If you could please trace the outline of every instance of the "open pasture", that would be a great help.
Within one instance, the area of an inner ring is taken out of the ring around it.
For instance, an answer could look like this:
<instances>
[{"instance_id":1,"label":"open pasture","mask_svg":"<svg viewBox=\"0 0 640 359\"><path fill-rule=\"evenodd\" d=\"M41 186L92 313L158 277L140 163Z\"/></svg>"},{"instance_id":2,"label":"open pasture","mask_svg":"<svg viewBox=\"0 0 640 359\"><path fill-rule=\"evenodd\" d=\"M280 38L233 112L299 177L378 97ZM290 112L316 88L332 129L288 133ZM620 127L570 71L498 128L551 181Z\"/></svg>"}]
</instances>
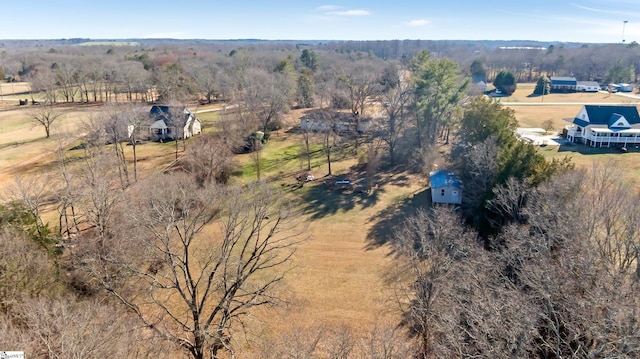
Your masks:
<instances>
[{"instance_id":1,"label":"open pasture","mask_svg":"<svg viewBox=\"0 0 640 359\"><path fill-rule=\"evenodd\" d=\"M44 129L33 121L30 116L29 108L17 107L0 111L0 181L28 169L32 170L35 162L39 162L48 154L55 154L56 148L61 145L66 146L71 145L78 137L81 132L82 122L88 118L92 110L88 107L60 107L60 111L64 113L52 126L50 138L46 138Z\"/></svg>"},{"instance_id":2,"label":"open pasture","mask_svg":"<svg viewBox=\"0 0 640 359\"><path fill-rule=\"evenodd\" d=\"M31 98L29 93L31 90L29 83L25 82L14 82L12 83L0 82L0 108L4 108L11 107L18 105L20 99L22 100Z\"/></svg>"},{"instance_id":3,"label":"open pasture","mask_svg":"<svg viewBox=\"0 0 640 359\"><path fill-rule=\"evenodd\" d=\"M301 219L309 222L305 233L309 238L299 246L280 290L287 304L272 311L257 311L255 319L262 323L261 330L269 336L276 336L291 329L294 325L328 327L349 326L360 336L373 325L388 322L398 323L398 317L391 302L394 294L389 283L385 282L386 274L392 264L393 253L388 243L393 241L393 231L402 218L428 203L427 179L421 176L380 171L374 189L369 193L328 190L322 183L328 169L317 137L313 139L312 173L317 179L298 188L285 185L296 183L295 174L306 167L302 134L284 130L273 134L271 140L260 155L262 178L272 178L295 203ZM0 111L0 186L4 186L15 174L43 174L55 170L55 149L61 141L69 141L66 147L68 155L81 154L68 149L79 142L82 121L89 118L96 107L64 107L65 115L57 125L51 139L45 139L42 128L33 126L24 107ZM506 105L514 110L522 126L540 127L545 120L553 119L555 131L564 127L563 118L573 117L583 105L585 94L561 95L568 104ZM596 150L576 145L561 147L545 146L539 150L547 157L572 157L577 166L589 166L595 161L604 161L612 158L625 160L625 167L630 169L630 176L640 176L640 152L624 154L610 150ZM163 168L175 159L176 142L161 143L145 143L137 147L139 172L144 176ZM348 148L343 155L336 153L332 167L334 173L347 176L362 175L352 170L359 162L351 153L354 148ZM243 178L256 178L254 158L251 154L237 156ZM199 113L207 129L219 119L219 111ZM522 85L513 99L530 99L524 93L533 89ZM125 157L132 159L131 146L125 146ZM183 154L183 142L178 143L178 155ZM295 112L290 124L294 125L299 114ZM216 107L204 106L197 110L208 110ZM608 94L589 94L599 98ZM499 100L508 104L508 97ZM192 141L186 141L187 150Z\"/></svg>"}]
</instances>

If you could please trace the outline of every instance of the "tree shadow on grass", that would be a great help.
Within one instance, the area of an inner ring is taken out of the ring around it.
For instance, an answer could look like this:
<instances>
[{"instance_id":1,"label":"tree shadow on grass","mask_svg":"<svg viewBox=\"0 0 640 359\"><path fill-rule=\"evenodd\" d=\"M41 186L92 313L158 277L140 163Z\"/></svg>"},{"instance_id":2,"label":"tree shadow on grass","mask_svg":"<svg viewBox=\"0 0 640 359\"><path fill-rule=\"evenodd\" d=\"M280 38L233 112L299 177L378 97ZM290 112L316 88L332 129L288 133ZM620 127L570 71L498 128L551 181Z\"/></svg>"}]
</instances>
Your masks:
<instances>
[{"instance_id":1,"label":"tree shadow on grass","mask_svg":"<svg viewBox=\"0 0 640 359\"><path fill-rule=\"evenodd\" d=\"M365 209L374 205L379 201L380 195L385 191L382 189L374 189L368 193L357 189L360 187L354 186L355 190L328 189L323 183L319 183L306 187L301 197L303 204L303 212L311 215L311 219L317 219L336 214L340 212L347 212L357 208L358 210Z\"/></svg>"},{"instance_id":2,"label":"tree shadow on grass","mask_svg":"<svg viewBox=\"0 0 640 359\"><path fill-rule=\"evenodd\" d=\"M44 135L43 137L40 137L27 140L21 141L8 142L0 145L0 150L3 149L11 147L15 147L28 144L34 143L40 141L44 139Z\"/></svg>"},{"instance_id":3,"label":"tree shadow on grass","mask_svg":"<svg viewBox=\"0 0 640 359\"><path fill-rule=\"evenodd\" d=\"M430 208L431 204L431 195L430 188L427 188L414 194L395 205L386 208L368 219L368 221L374 223L367 235L367 242L366 250L372 250L378 248L386 244L390 244L395 253L395 239L394 232L402 223L406 218L416 213L419 208Z\"/></svg>"},{"instance_id":4,"label":"tree shadow on grass","mask_svg":"<svg viewBox=\"0 0 640 359\"><path fill-rule=\"evenodd\" d=\"M408 187L411 183L411 179L407 175L403 174L394 174L392 173L388 175L386 174L382 174L378 176L377 181L382 184L387 185L392 185L400 187Z\"/></svg>"},{"instance_id":5,"label":"tree shadow on grass","mask_svg":"<svg viewBox=\"0 0 640 359\"><path fill-rule=\"evenodd\" d=\"M591 147L586 145L567 142L558 147L558 153L565 152L569 152L578 153L582 155L591 155L614 154L620 154L621 152L619 147L615 147L613 146L608 148L604 147ZM640 152L640 150L635 148L635 145L630 145L626 147L628 152Z\"/></svg>"}]
</instances>

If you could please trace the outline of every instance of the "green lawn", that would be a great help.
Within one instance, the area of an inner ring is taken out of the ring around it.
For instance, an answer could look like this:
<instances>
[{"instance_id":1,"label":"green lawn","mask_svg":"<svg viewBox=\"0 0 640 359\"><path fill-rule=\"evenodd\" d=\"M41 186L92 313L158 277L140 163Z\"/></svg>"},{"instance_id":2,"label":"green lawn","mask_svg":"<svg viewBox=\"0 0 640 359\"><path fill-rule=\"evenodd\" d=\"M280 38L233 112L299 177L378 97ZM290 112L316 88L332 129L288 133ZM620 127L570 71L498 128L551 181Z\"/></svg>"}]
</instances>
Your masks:
<instances>
[{"instance_id":1,"label":"green lawn","mask_svg":"<svg viewBox=\"0 0 640 359\"><path fill-rule=\"evenodd\" d=\"M577 168L587 168L610 161L617 163L617 165L624 169L624 176L626 181L635 186L640 185L640 148L630 147L628 153L623 153L616 149L612 148L594 148L579 144L568 144L570 145L540 147L538 151L548 159L569 157Z\"/></svg>"},{"instance_id":2,"label":"green lawn","mask_svg":"<svg viewBox=\"0 0 640 359\"><path fill-rule=\"evenodd\" d=\"M259 153L242 154L242 164L236 174L244 179L255 179L257 175L256 157L259 157L260 165L261 178L276 178L306 170L307 166L307 158L303 143L293 143L285 141L270 140ZM322 145L314 144L310 145L312 173L316 169L322 166L326 166L326 159ZM332 154L337 158L344 157L343 151Z\"/></svg>"}]
</instances>

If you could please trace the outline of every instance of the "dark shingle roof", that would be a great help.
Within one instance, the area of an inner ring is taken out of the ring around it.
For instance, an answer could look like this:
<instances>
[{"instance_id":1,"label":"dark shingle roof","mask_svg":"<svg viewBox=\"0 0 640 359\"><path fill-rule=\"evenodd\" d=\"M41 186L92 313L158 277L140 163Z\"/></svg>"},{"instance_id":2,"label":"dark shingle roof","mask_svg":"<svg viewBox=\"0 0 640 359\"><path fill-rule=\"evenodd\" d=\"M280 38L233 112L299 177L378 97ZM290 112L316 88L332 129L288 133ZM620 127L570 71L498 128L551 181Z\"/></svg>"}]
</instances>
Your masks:
<instances>
[{"instance_id":1,"label":"dark shingle roof","mask_svg":"<svg viewBox=\"0 0 640 359\"><path fill-rule=\"evenodd\" d=\"M617 121L619 120L623 117L622 115L615 113L611 115L608 123L608 127L613 128L625 128L628 126L615 126Z\"/></svg>"},{"instance_id":2,"label":"dark shingle roof","mask_svg":"<svg viewBox=\"0 0 640 359\"><path fill-rule=\"evenodd\" d=\"M578 83L577 82L576 78L572 77L560 77L552 76L550 77L551 85L575 85Z\"/></svg>"},{"instance_id":3,"label":"dark shingle roof","mask_svg":"<svg viewBox=\"0 0 640 359\"><path fill-rule=\"evenodd\" d=\"M480 82L484 82L486 85L487 81L486 75L472 75L472 84L476 84Z\"/></svg>"},{"instance_id":4,"label":"dark shingle roof","mask_svg":"<svg viewBox=\"0 0 640 359\"><path fill-rule=\"evenodd\" d=\"M590 125L608 125L616 123L611 121L615 114L615 121L621 116L624 116L630 125L640 124L640 116L638 113L637 107L633 106L617 106L595 105L585 105ZM584 126L576 120L582 120L577 118L575 118L574 123Z\"/></svg>"},{"instance_id":5,"label":"dark shingle roof","mask_svg":"<svg viewBox=\"0 0 640 359\"><path fill-rule=\"evenodd\" d=\"M183 114L182 119L178 119L175 124L176 125L184 125L190 115L190 111L185 108L170 106L158 105L154 105L151 109L149 114L151 119L154 121L162 120L169 125L174 125L174 116L178 114Z\"/></svg>"},{"instance_id":6,"label":"dark shingle roof","mask_svg":"<svg viewBox=\"0 0 640 359\"><path fill-rule=\"evenodd\" d=\"M589 126L589 122L586 121L578 118L575 118L573 121L573 123L578 125L582 127L584 127Z\"/></svg>"}]
</instances>

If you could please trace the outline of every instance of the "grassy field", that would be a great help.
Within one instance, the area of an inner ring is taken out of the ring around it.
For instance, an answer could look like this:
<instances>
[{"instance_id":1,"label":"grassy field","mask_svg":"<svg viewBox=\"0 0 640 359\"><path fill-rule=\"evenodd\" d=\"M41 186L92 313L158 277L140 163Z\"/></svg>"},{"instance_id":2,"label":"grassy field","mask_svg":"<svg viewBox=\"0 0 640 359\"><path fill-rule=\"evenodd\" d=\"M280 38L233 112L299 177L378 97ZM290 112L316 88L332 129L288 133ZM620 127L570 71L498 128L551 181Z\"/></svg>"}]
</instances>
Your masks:
<instances>
[{"instance_id":1,"label":"grassy field","mask_svg":"<svg viewBox=\"0 0 640 359\"><path fill-rule=\"evenodd\" d=\"M429 203L426 178L416 175L379 172L376 185L370 193L330 191L322 184L327 169L319 138L314 139L312 165L316 180L297 187L295 175L306 168L302 134L287 130L274 133L268 145L260 152L262 177L272 179L297 206L300 219L308 223L306 233L309 238L299 246L280 290L286 303L272 310L257 312L254 318L260 331L272 336L291 330L292 326L309 327L325 326L329 327L346 326L361 334L375 323L397 323L399 318L392 301L394 293L384 278L394 258L388 242L393 240L393 231L402 218ZM0 110L0 186L6 188L16 174L42 175L55 168L55 146L68 140L68 155L75 155L70 149L80 132L79 126L96 108L88 106L65 107L65 116L57 125L50 139L45 139L42 128L34 126L28 119L27 109L16 107ZM552 119L557 130L564 126L563 118L572 118L585 103L598 102L614 103L625 98L603 94L545 95L544 105L521 105L541 101L540 97L528 97L534 84L520 84L515 95L499 99L513 109L522 126L540 127L545 120ZM620 160L624 162L629 178L640 178L640 153L633 149L626 154L604 149L593 149L578 145L560 147L548 146L539 149L548 158L570 156L578 166L591 166L594 161ZM175 159L175 142L163 143L146 143L137 147L140 172L145 176L163 168ZM353 148L348 146L342 153L335 153L332 167L335 174L346 175L355 180L363 175L357 171L358 157L351 155ZM255 157L251 154L236 156L240 166L238 180L256 178ZM219 112L204 112L200 114L206 132L219 119ZM302 112L293 111L288 121L293 125ZM132 159L131 146L125 146L125 156ZM198 107L198 111L211 109L220 105ZM181 141L178 148L180 156L183 150ZM560 102L569 104L553 105Z\"/></svg>"},{"instance_id":2,"label":"grassy field","mask_svg":"<svg viewBox=\"0 0 640 359\"><path fill-rule=\"evenodd\" d=\"M389 213L389 205L396 205L424 187L425 181L418 179L394 178L388 174L382 177L380 187L370 194L361 194L326 191L321 179L328 172L320 145L313 145L312 172L319 180L305 184L302 188L282 186L288 195L298 203L302 219L311 220L307 232L309 239L300 246L284 286L284 296L289 304L278 312L279 319L274 319L271 312L260 318L268 332L279 332L288 326L291 321L309 324L343 323L360 327L382 320L385 315L386 300L392 296L383 282L385 269L390 262L388 246L378 245L386 240L382 234L387 232L376 230L379 220ZM12 178L17 175L43 176L56 169L57 147L62 142L67 156L79 156L82 150L69 150L80 142L76 139L81 133L81 124L98 108L89 106L61 107L65 114L54 126L51 138L46 139L42 128L34 126L29 119L28 109L16 106L0 111L0 184L4 193L11 185ZM296 184L294 173L306 168L306 161L301 154L303 146L302 135L294 132L279 131L261 153L261 166L264 176L278 178L276 185ZM137 147L139 171L146 175L161 169L175 159L175 142L165 143L146 143ZM343 173L356 164L358 159L334 153L333 173ZM243 178L255 178L253 158L249 154L238 156ZM216 122L218 112L206 112L201 115L206 126ZM125 146L125 156L132 159L131 146ZM52 222L55 216L53 211L44 215ZM178 142L179 156L183 153L182 143Z\"/></svg>"},{"instance_id":3,"label":"grassy field","mask_svg":"<svg viewBox=\"0 0 640 359\"><path fill-rule=\"evenodd\" d=\"M60 145L71 145L79 134L82 122L89 117L93 109L89 107L61 107L60 110L64 112L63 116L53 123L50 138L45 138L45 132L43 128L37 125L31 120L28 107L16 107L9 109L0 110L0 183L13 175L26 171L33 172L38 168L40 163L51 160L45 155L55 153L55 149Z\"/></svg>"},{"instance_id":4,"label":"grassy field","mask_svg":"<svg viewBox=\"0 0 640 359\"><path fill-rule=\"evenodd\" d=\"M0 82L0 108L12 107L18 104L19 99L23 100L26 98L30 99L29 93L31 89L29 83L25 82L16 82L12 83Z\"/></svg>"}]
</instances>

